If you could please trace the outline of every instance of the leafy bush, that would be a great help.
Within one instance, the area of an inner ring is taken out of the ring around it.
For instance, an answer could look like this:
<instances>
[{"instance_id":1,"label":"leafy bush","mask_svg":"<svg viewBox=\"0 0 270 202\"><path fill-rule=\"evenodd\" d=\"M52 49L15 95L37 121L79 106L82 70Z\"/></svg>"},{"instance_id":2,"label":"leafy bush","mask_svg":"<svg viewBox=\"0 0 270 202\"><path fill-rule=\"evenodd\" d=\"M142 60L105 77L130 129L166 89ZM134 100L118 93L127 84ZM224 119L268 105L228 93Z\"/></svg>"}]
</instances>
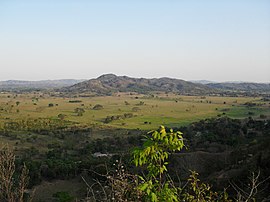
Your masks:
<instances>
[{"instance_id":1,"label":"leafy bush","mask_svg":"<svg viewBox=\"0 0 270 202\"><path fill-rule=\"evenodd\" d=\"M98 104L94 106L93 109L94 110L100 110L104 108L102 105Z\"/></svg>"},{"instance_id":2,"label":"leafy bush","mask_svg":"<svg viewBox=\"0 0 270 202\"><path fill-rule=\"evenodd\" d=\"M147 166L148 175L144 176L139 176L140 181L141 179L141 184L138 185L138 189L143 193L143 197L144 201L153 201L151 202L160 201L167 201L169 202L178 201L177 189L174 185L173 181L166 178L165 173L167 172L168 158L170 152L180 151L184 146L183 138L181 132L173 132L172 128L169 132L166 132L165 127L162 125L158 131L153 131L149 132L150 137L146 136L146 140L142 148L134 150L133 154L134 158L134 162L136 166Z\"/></svg>"},{"instance_id":3,"label":"leafy bush","mask_svg":"<svg viewBox=\"0 0 270 202\"><path fill-rule=\"evenodd\" d=\"M53 107L55 105L53 103L49 103L48 106L49 107Z\"/></svg>"},{"instance_id":4,"label":"leafy bush","mask_svg":"<svg viewBox=\"0 0 270 202\"><path fill-rule=\"evenodd\" d=\"M79 103L83 101L80 100L69 100L69 103Z\"/></svg>"},{"instance_id":5,"label":"leafy bush","mask_svg":"<svg viewBox=\"0 0 270 202\"><path fill-rule=\"evenodd\" d=\"M144 201L159 202L157 201L176 202L182 201L191 202L196 202L217 201L230 202L228 195L225 191L221 195L216 192L212 191L210 185L204 183L200 183L200 181L197 177L198 173L192 171L187 183L183 188L175 186L175 184L167 173L168 159L171 152L179 151L185 146L181 132L175 132L171 129L167 132L164 126L161 126L159 130L149 132L150 136L146 136L146 139L144 143L143 148L135 149L133 153L133 160L136 166L147 166L147 175L137 177L140 181L136 188L140 191L140 198Z\"/></svg>"},{"instance_id":6,"label":"leafy bush","mask_svg":"<svg viewBox=\"0 0 270 202\"><path fill-rule=\"evenodd\" d=\"M57 193L53 194L53 198L54 196L57 200L57 202L70 202L74 200L74 197L70 196L71 195L67 192L55 192Z\"/></svg>"}]
</instances>

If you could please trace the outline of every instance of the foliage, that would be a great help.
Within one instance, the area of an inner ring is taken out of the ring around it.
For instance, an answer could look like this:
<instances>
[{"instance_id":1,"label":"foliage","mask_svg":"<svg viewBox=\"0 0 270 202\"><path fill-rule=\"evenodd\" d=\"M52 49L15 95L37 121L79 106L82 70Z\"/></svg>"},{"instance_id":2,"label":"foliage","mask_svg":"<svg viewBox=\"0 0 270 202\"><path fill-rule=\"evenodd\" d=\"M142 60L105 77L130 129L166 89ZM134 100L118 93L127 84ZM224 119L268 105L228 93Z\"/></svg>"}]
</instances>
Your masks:
<instances>
[{"instance_id":1,"label":"foliage","mask_svg":"<svg viewBox=\"0 0 270 202\"><path fill-rule=\"evenodd\" d=\"M49 107L53 107L55 105L53 103L49 103L48 106Z\"/></svg>"},{"instance_id":2,"label":"foliage","mask_svg":"<svg viewBox=\"0 0 270 202\"><path fill-rule=\"evenodd\" d=\"M98 104L94 106L93 109L94 110L100 110L104 108L102 105Z\"/></svg>"},{"instance_id":3,"label":"foliage","mask_svg":"<svg viewBox=\"0 0 270 202\"><path fill-rule=\"evenodd\" d=\"M179 151L185 146L183 140L182 133L178 131L174 132L172 129L167 132L164 126L161 126L158 131L153 131L149 132L150 136L149 138L148 135L142 149L137 149L133 151L134 162L136 166L146 166L148 172L146 176L137 176L142 182L136 187L141 193L143 201L148 201L155 202L159 201L174 202L182 201L191 202L204 202L211 201L215 202L218 201L229 202L231 201L228 197L228 195L225 190L221 195L216 192L212 191L210 185L204 183L200 183L200 180L196 177L199 175L195 171L191 171L191 174L185 187L177 187L167 174L166 176L168 163L169 153Z\"/></svg>"},{"instance_id":4,"label":"foliage","mask_svg":"<svg viewBox=\"0 0 270 202\"><path fill-rule=\"evenodd\" d=\"M228 196L228 195L224 189L224 192L222 194L218 194L218 193L211 190L211 186L209 184L201 183L199 179L198 178L198 173L194 171L191 171L191 173L187 183L185 187L181 189L181 198L183 201L192 202L206 202L211 201L216 202L221 201L225 202L229 202L233 201L229 199Z\"/></svg>"},{"instance_id":5,"label":"foliage","mask_svg":"<svg viewBox=\"0 0 270 202\"><path fill-rule=\"evenodd\" d=\"M134 115L131 113L126 113L122 115L119 115L107 116L104 121L104 123L109 123L115 120L119 120L128 118L132 118Z\"/></svg>"},{"instance_id":6,"label":"foliage","mask_svg":"<svg viewBox=\"0 0 270 202\"><path fill-rule=\"evenodd\" d=\"M9 147L5 146L1 148L0 153L0 201L5 202L23 202L24 200L25 190L26 190L29 178L28 175L28 170L25 165L23 167L19 176L17 178L15 171L16 170L15 165L15 155L11 150Z\"/></svg>"},{"instance_id":7,"label":"foliage","mask_svg":"<svg viewBox=\"0 0 270 202\"><path fill-rule=\"evenodd\" d=\"M61 114L57 114L59 115L57 117L61 120L65 120L63 119L67 116L65 114L59 113Z\"/></svg>"},{"instance_id":8,"label":"foliage","mask_svg":"<svg viewBox=\"0 0 270 202\"><path fill-rule=\"evenodd\" d=\"M74 112L78 115L76 116L82 116L85 111L83 108L75 108Z\"/></svg>"},{"instance_id":9,"label":"foliage","mask_svg":"<svg viewBox=\"0 0 270 202\"><path fill-rule=\"evenodd\" d=\"M28 118L24 119L13 119L12 121L8 121L4 122L4 126L0 130L8 131L28 131L41 133L41 131L53 131L51 132L61 129L65 129L70 123L69 121L65 121L57 119L41 118L33 119L35 118Z\"/></svg>"},{"instance_id":10,"label":"foliage","mask_svg":"<svg viewBox=\"0 0 270 202\"><path fill-rule=\"evenodd\" d=\"M57 202L70 202L74 200L74 196L73 198L68 192L57 192L54 194L53 195L57 200Z\"/></svg>"},{"instance_id":11,"label":"foliage","mask_svg":"<svg viewBox=\"0 0 270 202\"><path fill-rule=\"evenodd\" d=\"M70 100L67 102L72 103L79 103L83 101L79 100Z\"/></svg>"},{"instance_id":12,"label":"foliage","mask_svg":"<svg viewBox=\"0 0 270 202\"><path fill-rule=\"evenodd\" d=\"M177 189L171 180L167 180L165 174L167 172L168 158L170 152L180 151L184 146L183 138L181 132L173 132L172 128L169 132L166 132L165 127L162 125L158 131L153 131L149 132L150 137L147 136L144 145L142 149L135 149L133 153L134 157L134 162L136 166L142 166L146 165L148 173L145 177L139 176L142 182L137 188L144 194L144 200L153 202L158 201L178 201Z\"/></svg>"},{"instance_id":13,"label":"foliage","mask_svg":"<svg viewBox=\"0 0 270 202\"><path fill-rule=\"evenodd\" d=\"M110 198L114 201L120 202L129 201L137 201L141 199L141 195L139 191L136 188L138 184L138 177L135 175L128 172L125 167L121 160L115 160L117 161L113 164L115 171L111 173L113 174L108 175L107 179L109 180L109 184L111 185L111 196Z\"/></svg>"}]
</instances>

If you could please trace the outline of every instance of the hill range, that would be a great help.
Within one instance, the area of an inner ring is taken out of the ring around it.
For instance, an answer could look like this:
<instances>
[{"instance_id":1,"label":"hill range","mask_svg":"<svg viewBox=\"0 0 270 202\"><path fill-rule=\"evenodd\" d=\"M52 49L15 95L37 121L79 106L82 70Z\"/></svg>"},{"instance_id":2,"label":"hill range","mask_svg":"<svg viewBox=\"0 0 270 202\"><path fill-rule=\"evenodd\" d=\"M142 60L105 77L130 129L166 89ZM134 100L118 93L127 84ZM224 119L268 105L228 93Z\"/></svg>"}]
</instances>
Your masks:
<instances>
[{"instance_id":1,"label":"hill range","mask_svg":"<svg viewBox=\"0 0 270 202\"><path fill-rule=\"evenodd\" d=\"M49 89L60 88L73 85L80 82L84 81L85 80L67 79L62 79L58 80L47 80L33 81L15 80L0 81L0 89L3 90L25 90L34 89L32 90L41 89Z\"/></svg>"},{"instance_id":2,"label":"hill range","mask_svg":"<svg viewBox=\"0 0 270 202\"><path fill-rule=\"evenodd\" d=\"M205 84L209 87L215 89L225 90L234 91L252 91L265 92L269 92L270 90L270 84L268 83L251 83L247 82L235 83L226 82L224 83L211 83Z\"/></svg>"},{"instance_id":3,"label":"hill range","mask_svg":"<svg viewBox=\"0 0 270 202\"><path fill-rule=\"evenodd\" d=\"M223 83L212 83L204 82L202 83L194 81L192 82L179 79L167 78L168 77L147 79L145 78L133 78L125 76L117 76L113 74L106 74L94 79L92 79L78 83L72 86L62 88L61 90L67 92L76 92L83 93L85 92L99 94L103 94L107 95L116 92L128 92L147 93L155 91L167 92L171 92L183 94L211 94L229 92L235 92L268 93L270 92L270 84L264 83L250 83L246 82L242 83L237 82L235 83L231 83L227 82Z\"/></svg>"},{"instance_id":4,"label":"hill range","mask_svg":"<svg viewBox=\"0 0 270 202\"><path fill-rule=\"evenodd\" d=\"M116 92L135 92L139 93L162 92L172 92L182 94L190 94L194 95L199 94L211 94L229 92L237 92L266 93L266 94L270 93L270 84L268 83L235 82L228 82L220 83L208 81L188 81L164 77L162 78L153 78L149 79L145 78L134 78L126 76L117 76L113 74L104 74L97 78L86 80L65 79L59 80L26 81L12 80L4 81L0 81L0 90L48 90L48 89L62 92L79 93L90 93L98 95L109 95Z\"/></svg>"},{"instance_id":5,"label":"hill range","mask_svg":"<svg viewBox=\"0 0 270 202\"><path fill-rule=\"evenodd\" d=\"M113 74L107 74L99 77L95 79L91 79L87 81L82 82L69 87L62 88L63 91L72 92L89 92L99 94L110 94L116 92L129 92L146 93L156 91L168 92L172 92L196 94L200 93L211 92L212 89L202 84L197 84L190 82L178 79L166 78L167 77L161 78L155 78L151 79L141 78L133 78L125 76L117 76Z\"/></svg>"}]
</instances>

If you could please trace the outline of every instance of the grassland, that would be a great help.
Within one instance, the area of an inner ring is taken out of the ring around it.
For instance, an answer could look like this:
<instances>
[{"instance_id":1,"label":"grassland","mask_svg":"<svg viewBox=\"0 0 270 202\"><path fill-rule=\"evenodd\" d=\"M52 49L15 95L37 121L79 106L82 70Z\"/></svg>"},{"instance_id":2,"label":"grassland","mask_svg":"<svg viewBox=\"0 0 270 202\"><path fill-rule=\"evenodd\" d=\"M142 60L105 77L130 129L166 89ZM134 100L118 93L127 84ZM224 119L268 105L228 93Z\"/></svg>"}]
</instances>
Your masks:
<instances>
[{"instance_id":1,"label":"grassland","mask_svg":"<svg viewBox=\"0 0 270 202\"><path fill-rule=\"evenodd\" d=\"M52 201L55 193L59 191L64 191L69 193L73 196L81 196L81 193L85 193L84 184L78 179L80 178L60 180L56 177L62 178L57 166L62 165L64 171L70 167L70 162L80 162L83 158L86 167L95 163L100 163L90 155L96 151L102 151L101 145L108 150L121 143L122 139L112 142L119 137L128 134L135 135L124 129L133 129L148 130L157 129L161 124L170 127L177 127L189 124L195 121L207 118L221 116L228 116L234 118L243 118L251 116L255 118L270 118L270 103L263 101L261 97L221 97L199 96L183 96L172 94L162 94L144 95L124 93L111 96L89 97L82 96L66 97L62 95L38 92L40 93L24 93L20 94L0 93L0 143L7 144L13 146L16 153L22 156L30 162L42 162L41 164L51 165L50 170L58 174L55 177L56 181L43 181L36 189L37 196L34 201L41 199L45 201ZM69 126L68 130L63 129L60 133L55 132L55 128L64 126ZM5 125L15 123L12 130L5 132ZM105 123L106 117L118 117ZM102 109L95 110L95 105L102 105ZM79 132L73 134L72 127L77 128ZM30 172L34 171L39 173L41 169L34 170L34 166ZM59 156L51 157L50 154L59 154ZM78 108L82 110L82 114L78 114ZM100 137L101 141L94 144ZM84 132L83 128L90 129ZM43 128L46 132L44 136ZM18 127L26 127L21 129Z\"/></svg>"},{"instance_id":2,"label":"grassland","mask_svg":"<svg viewBox=\"0 0 270 202\"><path fill-rule=\"evenodd\" d=\"M183 96L172 94L156 94L149 96L141 95L119 94L113 96L95 97L77 97L73 98L54 96L42 93L28 94L14 94L2 93L0 96L0 117L1 125L10 121L44 118L68 122L79 125L95 125L101 127L107 127L133 129L138 128L148 130L154 129L161 125L165 125L171 127L176 126L185 125L198 120L206 118L226 115L233 118L242 118L252 116L257 117L262 114L269 116L270 112L269 102L263 102L260 97L219 97ZM104 123L106 116L123 116L108 123ZM84 110L81 117L75 112L77 107ZM104 109L96 110L92 108L97 104L102 105ZM123 115L128 113L133 117L124 118ZM245 103L257 103L253 106L249 106ZM63 119L59 118L58 114L64 114ZM50 102L53 105L49 106Z\"/></svg>"}]
</instances>

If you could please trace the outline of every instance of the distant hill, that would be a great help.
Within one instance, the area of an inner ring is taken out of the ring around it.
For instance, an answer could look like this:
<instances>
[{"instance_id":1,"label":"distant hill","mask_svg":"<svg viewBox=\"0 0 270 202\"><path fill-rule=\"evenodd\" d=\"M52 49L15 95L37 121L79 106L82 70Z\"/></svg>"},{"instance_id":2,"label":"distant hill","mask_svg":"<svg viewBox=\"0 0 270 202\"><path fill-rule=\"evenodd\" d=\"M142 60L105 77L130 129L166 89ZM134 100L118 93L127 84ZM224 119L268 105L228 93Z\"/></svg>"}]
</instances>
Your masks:
<instances>
[{"instance_id":1,"label":"distant hill","mask_svg":"<svg viewBox=\"0 0 270 202\"><path fill-rule=\"evenodd\" d=\"M190 80L189 82L202 84L215 83L215 82L207 80Z\"/></svg>"},{"instance_id":2,"label":"distant hill","mask_svg":"<svg viewBox=\"0 0 270 202\"><path fill-rule=\"evenodd\" d=\"M30 81L14 80L0 81L0 90L18 90L37 89L49 89L60 88L73 85L77 83L81 82L84 80L68 79L63 79L59 80L48 80L34 81Z\"/></svg>"},{"instance_id":3,"label":"distant hill","mask_svg":"<svg viewBox=\"0 0 270 202\"><path fill-rule=\"evenodd\" d=\"M116 92L128 92L147 93L152 91L173 92L187 94L199 94L213 91L213 89L201 84L197 84L178 79L166 78L167 77L161 78L155 78L151 79L141 78L133 78L125 76L117 76L113 74L105 74L95 79L91 79L87 81L82 82L69 87L62 88L63 91L70 92L89 92L103 95L110 94Z\"/></svg>"},{"instance_id":4,"label":"distant hill","mask_svg":"<svg viewBox=\"0 0 270 202\"><path fill-rule=\"evenodd\" d=\"M252 92L256 91L261 92L270 92L270 84L264 83L250 83L246 82L240 83L231 83L228 82L224 83L211 83L205 84L209 87L213 89L217 89L229 91L239 91Z\"/></svg>"},{"instance_id":5,"label":"distant hill","mask_svg":"<svg viewBox=\"0 0 270 202\"><path fill-rule=\"evenodd\" d=\"M26 81L18 80L14 80L0 81L0 90L6 91L27 90L47 90L47 89L66 92L91 93L98 95L109 95L116 92L128 92L147 93L156 91L165 92L171 92L185 94L190 94L194 95L226 93L227 95L237 92L237 93L260 94L270 94L270 83L260 83L238 82L231 82L217 83L205 80L191 81L185 81L180 79L166 78L168 77L147 79L145 78L135 78L124 76L117 76L113 74L106 74L97 78L88 80L65 79L57 80Z\"/></svg>"}]
</instances>

